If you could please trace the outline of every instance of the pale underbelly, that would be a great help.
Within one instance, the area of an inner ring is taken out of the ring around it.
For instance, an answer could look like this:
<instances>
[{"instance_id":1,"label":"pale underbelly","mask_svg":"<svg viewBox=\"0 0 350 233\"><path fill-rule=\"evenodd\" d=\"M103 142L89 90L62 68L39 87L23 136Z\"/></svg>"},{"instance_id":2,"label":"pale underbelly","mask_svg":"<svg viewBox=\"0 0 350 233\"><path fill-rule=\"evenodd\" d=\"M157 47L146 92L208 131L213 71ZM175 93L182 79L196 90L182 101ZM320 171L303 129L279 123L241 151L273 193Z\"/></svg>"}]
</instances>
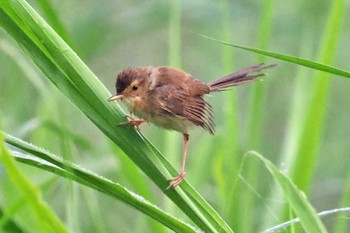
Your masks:
<instances>
[{"instance_id":1,"label":"pale underbelly","mask_svg":"<svg viewBox=\"0 0 350 233\"><path fill-rule=\"evenodd\" d=\"M194 124L188 120L186 118L174 115L166 114L161 114L142 112L138 112L134 111L133 113L138 117L143 119L159 127L164 128L170 130L174 130L183 133L188 133L188 130L194 126Z\"/></svg>"}]
</instances>

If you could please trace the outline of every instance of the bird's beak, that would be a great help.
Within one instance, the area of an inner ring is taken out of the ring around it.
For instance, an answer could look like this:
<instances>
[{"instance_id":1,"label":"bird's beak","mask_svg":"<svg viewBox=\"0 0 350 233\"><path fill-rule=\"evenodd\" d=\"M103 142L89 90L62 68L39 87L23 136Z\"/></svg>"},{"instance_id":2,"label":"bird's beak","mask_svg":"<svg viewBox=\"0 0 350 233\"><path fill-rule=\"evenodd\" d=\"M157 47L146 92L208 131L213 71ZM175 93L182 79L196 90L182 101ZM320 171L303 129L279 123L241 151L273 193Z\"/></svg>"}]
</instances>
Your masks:
<instances>
[{"instance_id":1,"label":"bird's beak","mask_svg":"<svg viewBox=\"0 0 350 233\"><path fill-rule=\"evenodd\" d=\"M120 99L124 97L122 94L116 94L112 96L107 100L110 101L114 101Z\"/></svg>"}]
</instances>

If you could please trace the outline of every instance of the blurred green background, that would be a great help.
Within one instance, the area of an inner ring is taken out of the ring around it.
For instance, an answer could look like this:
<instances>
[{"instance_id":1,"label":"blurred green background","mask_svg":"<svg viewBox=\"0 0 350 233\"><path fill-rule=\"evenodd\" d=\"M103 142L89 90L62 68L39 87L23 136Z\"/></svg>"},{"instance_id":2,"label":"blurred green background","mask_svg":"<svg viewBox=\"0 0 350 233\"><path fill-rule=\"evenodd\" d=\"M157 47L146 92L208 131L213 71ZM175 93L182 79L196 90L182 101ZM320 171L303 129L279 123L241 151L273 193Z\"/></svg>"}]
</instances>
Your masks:
<instances>
[{"instance_id":1,"label":"blurred green background","mask_svg":"<svg viewBox=\"0 0 350 233\"><path fill-rule=\"evenodd\" d=\"M196 33L242 45L257 47L264 1L203 1L193 0L177 2L160 0L138 1L63 1L51 0L47 6L48 1L29 1L32 6L55 28L113 94L116 75L122 68L149 65L159 66L168 65L178 66L204 82L208 82L228 73L260 62L262 58L252 53L235 49L200 37ZM186 218L140 171L127 169L133 166L126 156L117 148L78 110L50 83L42 77L41 73L4 30L0 30L0 125L4 131L44 148L142 194L142 188L133 185L136 171L146 180L158 206L180 218ZM232 138L227 125L232 93L215 93L207 98L215 110L216 134L212 136L197 128L191 134L186 167L187 179L237 232L258 232L282 222L286 219L280 209L284 202L267 171L260 165L254 165L254 161L247 159L240 173L239 188L240 195L235 195L229 184L222 185L234 172L238 172L239 165L229 166L231 151L226 150ZM238 123L235 132L238 138L236 150L239 162L247 150L256 150L288 173L297 142L307 110L315 83L315 71L268 58L266 64L277 63L277 67L267 70L269 77L263 79L265 91L263 110L256 118L262 122L260 145L249 145L249 124L253 84L249 84L236 88L235 116ZM73 232L140 232L169 231L159 225L150 227L149 218L129 207L110 198L32 167L20 165L27 176L41 187L45 199ZM307 189L309 199L318 211L337 208L345 197L350 195L346 183L349 183L350 145L350 107L350 81L346 78L331 76L330 87L321 136L316 152L316 158L313 162L312 180ZM267 32L267 41L265 49L317 61L322 38L332 1L321 0L311 1L271 1L271 30ZM182 146L182 135L175 132L167 132L154 126L143 125L142 132L179 169ZM349 40L350 35L349 14L345 14L344 24L335 47L334 66L349 70L350 53ZM5 208L19 199L0 165L0 206ZM348 218L337 216L325 217L326 225L331 229L341 222L347 222ZM24 225L28 224L24 213L15 220ZM180 17L180 23L172 24L171 17ZM244 205L246 198L253 200L251 207ZM51 19L56 13L59 21ZM235 211L224 208L232 205ZM51 5L53 13L46 7ZM174 7L181 10L174 13Z\"/></svg>"}]
</instances>

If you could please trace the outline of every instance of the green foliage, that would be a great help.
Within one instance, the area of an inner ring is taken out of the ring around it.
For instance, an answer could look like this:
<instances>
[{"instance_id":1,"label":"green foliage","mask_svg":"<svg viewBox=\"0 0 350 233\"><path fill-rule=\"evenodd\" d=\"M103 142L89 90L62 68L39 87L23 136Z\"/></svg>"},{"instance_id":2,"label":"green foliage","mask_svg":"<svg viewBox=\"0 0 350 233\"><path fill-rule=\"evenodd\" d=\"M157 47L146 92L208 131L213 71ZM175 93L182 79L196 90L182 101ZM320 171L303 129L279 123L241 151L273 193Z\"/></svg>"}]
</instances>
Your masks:
<instances>
[{"instance_id":1,"label":"green foliage","mask_svg":"<svg viewBox=\"0 0 350 233\"><path fill-rule=\"evenodd\" d=\"M18 148L31 154L31 155L24 154L16 151L13 155L16 159L26 164L29 164L39 168L56 174L68 179L73 180L84 185L131 205L153 218L167 226L171 229L178 232L195 232L192 228L178 220L158 209L147 201L144 198L133 193L116 183L114 183L103 177L101 177L74 164L68 162L42 149L13 137L7 134L6 142ZM10 166L7 170L14 171Z\"/></svg>"},{"instance_id":2,"label":"green foliage","mask_svg":"<svg viewBox=\"0 0 350 233\"><path fill-rule=\"evenodd\" d=\"M25 175L20 172L15 163L13 158L8 151L5 146L4 140L4 136L0 131L0 160L12 181L19 191L24 198L26 203L31 209L35 217L39 232L47 232L51 231L58 232L69 232L66 228L56 215L42 199L39 191L25 176Z\"/></svg>"},{"instance_id":3,"label":"green foliage","mask_svg":"<svg viewBox=\"0 0 350 233\"><path fill-rule=\"evenodd\" d=\"M348 208L338 208L349 204L349 174L346 161L348 148L347 129L349 110L345 107L350 97L345 91L350 72L341 68L350 58L346 51L348 32L342 25L346 9L344 0L336 0L330 5L324 1L317 1L317 12L312 4L289 2L282 5L275 1L238 1L234 3L228 0L199 4L194 1L138 1L92 2L83 7L72 2L48 1L39 0L31 2L32 6L24 0L2 0L0 4L0 25L7 33L0 31L0 65L5 68L0 70L0 119L2 130L11 133L5 136L6 146L1 140L0 189L0 229L5 231L26 232L47 232L48 223L54 232L86 232L92 229L96 232L166 232L257 232L269 229L265 232L288 231L325 232L332 227L338 233L348 231ZM208 81L237 69L261 62L279 65L266 71L270 76L254 84L248 97L249 84L208 99L215 109L217 128L215 137L204 135L200 130L191 132L185 181L178 187L164 192L168 178L176 175L181 153L181 136L152 127L142 126L142 134L129 127L120 127L117 123L127 121L120 105L106 101L113 90L113 77L118 70L127 66L152 65L170 65L180 67L204 81ZM315 210L332 209L321 214L326 221L321 221ZM287 172L281 172L274 164L280 164ZM336 219L328 216L340 212ZM330 74L345 78L332 79ZM294 73L297 66L299 70L296 79ZM301 55L292 55L296 49ZM252 59L250 52L258 55ZM12 40L16 41L20 48L13 44ZM31 226L34 219L38 225ZM311 76L307 71L315 71ZM331 183L337 179L342 182Z\"/></svg>"},{"instance_id":4,"label":"green foliage","mask_svg":"<svg viewBox=\"0 0 350 233\"><path fill-rule=\"evenodd\" d=\"M296 213L300 220L306 232L323 233L328 232L324 226L313 208L306 198L305 194L299 190L295 184L285 175L280 171L269 161L259 154L251 151L248 155L253 155L263 162L266 167L283 191L285 196L288 201L288 203Z\"/></svg>"}]
</instances>

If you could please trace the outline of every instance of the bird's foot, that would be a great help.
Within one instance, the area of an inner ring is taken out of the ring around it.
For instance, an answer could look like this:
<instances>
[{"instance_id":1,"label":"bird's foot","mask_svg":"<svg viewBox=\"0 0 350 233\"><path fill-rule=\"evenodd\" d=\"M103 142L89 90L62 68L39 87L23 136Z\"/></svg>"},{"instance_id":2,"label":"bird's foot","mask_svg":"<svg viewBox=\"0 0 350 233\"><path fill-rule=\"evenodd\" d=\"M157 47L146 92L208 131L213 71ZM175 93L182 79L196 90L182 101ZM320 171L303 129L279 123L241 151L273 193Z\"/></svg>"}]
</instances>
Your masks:
<instances>
[{"instance_id":1,"label":"bird's foot","mask_svg":"<svg viewBox=\"0 0 350 233\"><path fill-rule=\"evenodd\" d=\"M138 130L136 131L141 131L139 125L143 124L141 123L146 123L148 122L143 119L141 119L137 120L130 116L128 116L126 117L130 120L129 121L120 123L119 125L131 125L136 126L134 127Z\"/></svg>"},{"instance_id":2,"label":"bird's foot","mask_svg":"<svg viewBox=\"0 0 350 233\"><path fill-rule=\"evenodd\" d=\"M184 171L181 171L177 177L174 177L167 180L170 181L170 185L164 190L167 190L173 187L175 187L180 184L183 180L186 174Z\"/></svg>"}]
</instances>

